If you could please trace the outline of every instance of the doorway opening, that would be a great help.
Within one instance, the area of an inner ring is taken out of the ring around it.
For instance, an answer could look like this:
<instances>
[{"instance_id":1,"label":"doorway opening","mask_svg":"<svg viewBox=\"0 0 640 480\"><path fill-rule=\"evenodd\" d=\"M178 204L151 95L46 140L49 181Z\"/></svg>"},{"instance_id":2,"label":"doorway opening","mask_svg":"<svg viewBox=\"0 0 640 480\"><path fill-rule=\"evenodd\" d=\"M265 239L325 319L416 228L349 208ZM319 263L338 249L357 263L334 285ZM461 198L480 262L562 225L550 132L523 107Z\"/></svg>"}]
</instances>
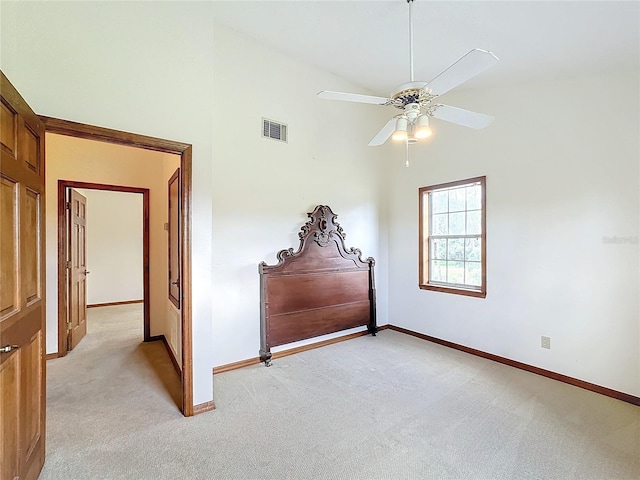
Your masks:
<instances>
[{"instance_id":1,"label":"doorway opening","mask_svg":"<svg viewBox=\"0 0 640 480\"><path fill-rule=\"evenodd\" d=\"M58 301L58 354L69 351L69 330L68 323L75 323L69 320L69 313L73 310L67 278L67 270L71 270L74 266L68 264L70 255L68 254L69 236L67 211L72 207L68 200L70 190L75 189L80 189L127 193L142 194L142 264L143 306L144 342L152 341L150 330L150 312L149 243L149 221L150 215L149 208L149 189L116 185L112 185L66 180L58 180L58 276L59 280Z\"/></svg>"},{"instance_id":2,"label":"doorway opening","mask_svg":"<svg viewBox=\"0 0 640 480\"><path fill-rule=\"evenodd\" d=\"M180 225L180 268L182 281L180 319L181 372L180 377L182 392L182 412L186 417L211 409L208 404L200 405L195 410L193 402L192 332L191 327L192 315L191 282L191 256L192 146L188 144L93 126L54 118L41 116L47 132L79 138L99 141L160 152L180 155L180 208L181 212ZM66 336L66 259L62 259L61 251L64 244L58 243L58 312L59 356L66 354L66 344L61 348L62 342L61 338ZM65 215L66 203L62 205L64 198L64 190L69 187L87 188L87 183L70 181L59 184L58 210L60 226L60 215ZM148 282L145 287L145 340L151 340L149 327ZM148 243L145 258L148 263ZM148 269L145 269L145 276L148 276ZM59 243L61 233L59 228ZM146 203L148 209L148 195Z\"/></svg>"}]
</instances>

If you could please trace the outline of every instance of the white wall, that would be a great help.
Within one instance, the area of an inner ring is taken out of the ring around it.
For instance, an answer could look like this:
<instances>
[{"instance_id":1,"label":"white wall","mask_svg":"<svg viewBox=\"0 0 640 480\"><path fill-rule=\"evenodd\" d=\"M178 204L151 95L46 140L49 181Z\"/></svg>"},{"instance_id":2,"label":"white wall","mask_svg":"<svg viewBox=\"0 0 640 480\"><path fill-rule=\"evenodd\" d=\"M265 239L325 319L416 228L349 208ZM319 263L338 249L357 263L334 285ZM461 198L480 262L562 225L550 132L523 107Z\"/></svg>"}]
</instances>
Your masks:
<instances>
[{"instance_id":1,"label":"white wall","mask_svg":"<svg viewBox=\"0 0 640 480\"><path fill-rule=\"evenodd\" d=\"M193 170L192 207L193 269L191 278L193 290L193 328L194 404L200 404L212 400L213 381L212 377L211 232L211 200L212 120L215 110L212 101L213 73L212 52L213 32L212 3L204 2L3 2L1 6L0 67L37 113L75 121L189 143L193 145Z\"/></svg>"},{"instance_id":2,"label":"white wall","mask_svg":"<svg viewBox=\"0 0 640 480\"><path fill-rule=\"evenodd\" d=\"M144 295L143 284L143 194L95 190L77 189L87 200L87 268L90 272L87 278L87 305L136 300L142 300Z\"/></svg>"},{"instance_id":3,"label":"white wall","mask_svg":"<svg viewBox=\"0 0 640 480\"><path fill-rule=\"evenodd\" d=\"M597 78L448 94L447 103L496 115L495 123L484 131L474 131L435 121L433 142L417 151L410 170L395 169L391 187L390 233L390 323L634 395L640 395L639 262L639 135L639 71ZM418 290L417 193L419 187L477 176L487 175L487 299L482 299ZM551 336L551 350L540 349L540 336ZM607 243L608 236L624 239L623 243Z\"/></svg>"},{"instance_id":4,"label":"white wall","mask_svg":"<svg viewBox=\"0 0 640 480\"><path fill-rule=\"evenodd\" d=\"M387 119L385 111L374 106L325 101L317 98L316 93L321 90L363 91L359 87L289 59L225 28L216 26L214 33L214 105L218 114L214 117L213 195L213 258L214 366L258 356L259 346L259 261L275 264L278 250L299 246L298 233L316 204L329 204L338 216L337 220L345 229L347 246L361 248L364 257L371 256L377 259L379 324L387 323L385 280L387 267L380 257L384 249L381 239L383 228L379 217L380 187L386 167L383 151L366 145ZM262 116L288 124L288 144L261 138Z\"/></svg>"},{"instance_id":5,"label":"white wall","mask_svg":"<svg viewBox=\"0 0 640 480\"><path fill-rule=\"evenodd\" d=\"M388 115L373 106L322 102L314 96L321 89L363 90L336 77L289 60L223 28L215 28L211 2L2 2L2 51L0 67L39 114L190 143L193 147L193 269L191 283L193 291L193 334L194 404L212 400L212 366L257 356L259 345L259 298L257 264L264 259L273 264L277 250L297 245L297 232L307 219L305 213L321 202L333 206L348 236L346 245L360 247L364 255L377 257L379 321L386 324L385 251L379 208L383 150L365 147ZM262 115L290 124L290 142L282 145L259 137Z\"/></svg>"},{"instance_id":6,"label":"white wall","mask_svg":"<svg viewBox=\"0 0 640 480\"><path fill-rule=\"evenodd\" d=\"M447 102L496 115L496 124L481 132L436 123L436 136L427 146L414 148L412 168L404 170L392 146L374 150L365 146L389 114L374 106L319 101L314 95L321 89L363 91L355 85L288 59L222 27L214 27L211 2L11 2L3 1L0 67L38 113L193 144L193 275L194 402L202 403L212 399L211 367L256 356L259 343L258 262L274 263L277 250L297 245L297 232L314 206L323 202L332 205L347 233L347 243L376 258L380 324L391 323L636 395L640 394L640 334L638 324L638 213L638 71L626 75L472 92L448 93ZM417 188L424 185L487 174L488 202L488 297L484 300L420 291L417 287ZM289 123L290 143L286 145L259 137L261 116ZM552 350L540 350L540 335L551 336ZM630 243L603 243L608 236L630 239ZM386 279L389 266L389 316L387 316Z\"/></svg>"}]
</instances>

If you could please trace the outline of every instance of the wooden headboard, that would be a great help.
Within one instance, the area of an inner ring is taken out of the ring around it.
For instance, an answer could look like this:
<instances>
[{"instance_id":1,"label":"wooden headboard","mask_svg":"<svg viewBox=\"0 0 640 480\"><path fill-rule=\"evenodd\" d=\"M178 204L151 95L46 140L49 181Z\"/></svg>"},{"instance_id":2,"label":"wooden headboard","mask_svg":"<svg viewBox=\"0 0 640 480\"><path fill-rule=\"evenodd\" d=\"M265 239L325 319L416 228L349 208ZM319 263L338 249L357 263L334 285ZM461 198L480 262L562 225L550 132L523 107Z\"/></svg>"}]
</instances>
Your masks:
<instances>
[{"instance_id":1,"label":"wooden headboard","mask_svg":"<svg viewBox=\"0 0 640 480\"><path fill-rule=\"evenodd\" d=\"M355 248L346 249L344 244L345 234L342 228L336 221L337 216L327 205L320 205L307 215L311 218L299 231L300 245L295 253L292 248L279 251L277 255L278 264L271 266L262 261L259 266L261 294L260 358L268 367L271 360L270 348L347 329L366 325L370 334L375 335L377 330L375 302L374 259L370 257L362 261L360 250Z\"/></svg>"}]
</instances>

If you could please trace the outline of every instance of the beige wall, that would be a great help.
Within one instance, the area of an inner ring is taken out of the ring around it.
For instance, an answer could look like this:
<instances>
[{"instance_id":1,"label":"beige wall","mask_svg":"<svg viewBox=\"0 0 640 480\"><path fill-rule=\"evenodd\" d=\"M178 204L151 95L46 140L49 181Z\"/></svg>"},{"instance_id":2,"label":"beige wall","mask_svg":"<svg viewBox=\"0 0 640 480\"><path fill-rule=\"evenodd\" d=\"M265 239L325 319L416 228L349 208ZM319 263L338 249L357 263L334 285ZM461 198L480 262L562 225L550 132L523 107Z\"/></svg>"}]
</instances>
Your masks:
<instances>
[{"instance_id":1,"label":"beige wall","mask_svg":"<svg viewBox=\"0 0 640 480\"><path fill-rule=\"evenodd\" d=\"M75 189L86 198L87 208L86 233L87 270L91 271L87 278L87 305L137 300L143 299L143 194L87 189Z\"/></svg>"},{"instance_id":2,"label":"beige wall","mask_svg":"<svg viewBox=\"0 0 640 480\"><path fill-rule=\"evenodd\" d=\"M181 313L168 298L168 290L166 290L164 302L165 306L165 319L164 334L178 364L182 365L181 330ZM180 166L180 158L176 155L168 155L163 160L163 187L168 193L168 180ZM163 214L164 222L168 222L168 199L163 203ZM164 240L164 251L168 253L168 231L165 231ZM165 285L168 285L168 268L165 268ZM167 260L169 256L165 256Z\"/></svg>"},{"instance_id":3,"label":"beige wall","mask_svg":"<svg viewBox=\"0 0 640 480\"><path fill-rule=\"evenodd\" d=\"M166 182L164 180L164 162L174 162L178 156L128 147L52 134L46 134L47 165L46 178L46 197L47 307L47 353L57 352L57 294L57 184L59 179L114 185L148 188L150 192L150 335L165 334L167 310L166 305L167 264L166 235L164 228L167 206Z\"/></svg>"}]
</instances>

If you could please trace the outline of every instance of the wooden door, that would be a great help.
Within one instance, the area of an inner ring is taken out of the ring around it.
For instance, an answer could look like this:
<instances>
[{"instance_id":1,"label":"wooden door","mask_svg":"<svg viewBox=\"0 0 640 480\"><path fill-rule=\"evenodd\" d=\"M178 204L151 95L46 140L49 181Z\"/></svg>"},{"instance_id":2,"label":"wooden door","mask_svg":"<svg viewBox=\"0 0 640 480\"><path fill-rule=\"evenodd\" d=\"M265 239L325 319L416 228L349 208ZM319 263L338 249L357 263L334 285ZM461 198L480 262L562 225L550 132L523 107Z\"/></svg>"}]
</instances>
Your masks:
<instances>
[{"instance_id":1,"label":"wooden door","mask_svg":"<svg viewBox=\"0 0 640 480\"><path fill-rule=\"evenodd\" d=\"M68 250L68 278L69 282L68 293L69 298L68 311L68 322L67 326L68 332L68 350L74 349L86 334L86 314L87 310L86 289L87 264L86 259L86 198L75 190L70 189L67 206L69 211Z\"/></svg>"},{"instance_id":2,"label":"wooden door","mask_svg":"<svg viewBox=\"0 0 640 480\"><path fill-rule=\"evenodd\" d=\"M45 263L44 234L44 126L2 72L0 74L0 322L0 480L36 479L44 464L45 446Z\"/></svg>"},{"instance_id":3,"label":"wooden door","mask_svg":"<svg viewBox=\"0 0 640 480\"><path fill-rule=\"evenodd\" d=\"M168 295L171 302L179 309L181 308L181 278L180 229L181 218L180 205L180 179L179 175L180 169L177 169L168 182L168 208L169 226L168 230L169 235L168 248L169 273L168 277L169 281Z\"/></svg>"}]
</instances>

